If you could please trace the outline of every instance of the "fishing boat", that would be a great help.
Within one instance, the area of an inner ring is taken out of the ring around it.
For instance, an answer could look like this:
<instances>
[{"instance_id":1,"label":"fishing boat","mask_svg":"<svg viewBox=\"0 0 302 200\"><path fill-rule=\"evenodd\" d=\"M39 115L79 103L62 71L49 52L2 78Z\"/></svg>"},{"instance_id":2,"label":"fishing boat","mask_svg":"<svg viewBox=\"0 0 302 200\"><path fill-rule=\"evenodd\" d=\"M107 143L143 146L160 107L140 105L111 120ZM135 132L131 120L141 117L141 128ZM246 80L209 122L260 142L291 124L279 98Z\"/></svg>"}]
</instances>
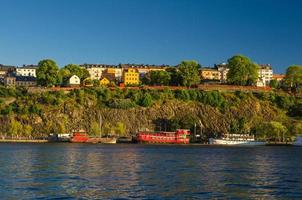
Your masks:
<instances>
[{"instance_id":1,"label":"fishing boat","mask_svg":"<svg viewBox=\"0 0 302 200\"><path fill-rule=\"evenodd\" d=\"M265 145L266 143L265 141L261 141L255 140L254 135L244 134L226 134L225 136L219 139L210 138L209 140L209 144L216 145L239 145L256 146Z\"/></svg>"},{"instance_id":2,"label":"fishing boat","mask_svg":"<svg viewBox=\"0 0 302 200\"><path fill-rule=\"evenodd\" d=\"M140 143L152 143L171 144L188 144L190 141L190 131L185 129L179 129L174 132L139 132L136 137L136 141Z\"/></svg>"},{"instance_id":3,"label":"fishing boat","mask_svg":"<svg viewBox=\"0 0 302 200\"><path fill-rule=\"evenodd\" d=\"M294 142L293 143L294 146L302 146L302 135L296 137Z\"/></svg>"},{"instance_id":4,"label":"fishing boat","mask_svg":"<svg viewBox=\"0 0 302 200\"><path fill-rule=\"evenodd\" d=\"M117 142L117 138L115 137L102 137L101 139L100 137L100 141L99 139L100 143L107 144L116 144Z\"/></svg>"}]
</instances>

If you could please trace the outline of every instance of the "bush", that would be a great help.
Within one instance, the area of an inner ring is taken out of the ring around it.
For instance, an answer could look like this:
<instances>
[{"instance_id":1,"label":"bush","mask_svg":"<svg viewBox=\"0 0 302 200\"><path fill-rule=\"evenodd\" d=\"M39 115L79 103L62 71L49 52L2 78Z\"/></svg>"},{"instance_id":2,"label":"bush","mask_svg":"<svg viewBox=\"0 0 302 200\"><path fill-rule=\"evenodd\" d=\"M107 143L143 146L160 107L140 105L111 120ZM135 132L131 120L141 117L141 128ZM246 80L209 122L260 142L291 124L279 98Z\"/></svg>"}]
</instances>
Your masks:
<instances>
[{"instance_id":1,"label":"bush","mask_svg":"<svg viewBox=\"0 0 302 200\"><path fill-rule=\"evenodd\" d=\"M130 99L111 99L107 104L107 106L111 108L122 109L127 109L135 107L137 105Z\"/></svg>"},{"instance_id":2,"label":"bush","mask_svg":"<svg viewBox=\"0 0 302 200\"><path fill-rule=\"evenodd\" d=\"M213 106L213 107L224 108L226 103L225 100L225 99L220 92L216 91L211 91L209 92L204 92L199 95L199 101L206 104Z\"/></svg>"},{"instance_id":3,"label":"bush","mask_svg":"<svg viewBox=\"0 0 302 200\"><path fill-rule=\"evenodd\" d=\"M153 100L151 95L148 93L147 92L141 100L140 105L146 107L148 107L152 105L153 104Z\"/></svg>"}]
</instances>

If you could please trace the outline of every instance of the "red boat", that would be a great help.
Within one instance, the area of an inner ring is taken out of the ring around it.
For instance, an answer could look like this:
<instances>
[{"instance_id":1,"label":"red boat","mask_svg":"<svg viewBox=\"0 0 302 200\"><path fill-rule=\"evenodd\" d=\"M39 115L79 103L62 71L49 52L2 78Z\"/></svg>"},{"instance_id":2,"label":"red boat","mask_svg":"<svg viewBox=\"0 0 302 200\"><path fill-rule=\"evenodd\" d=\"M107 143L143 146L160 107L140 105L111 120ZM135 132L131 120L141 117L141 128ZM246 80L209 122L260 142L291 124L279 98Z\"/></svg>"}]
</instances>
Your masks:
<instances>
[{"instance_id":1,"label":"red boat","mask_svg":"<svg viewBox=\"0 0 302 200\"><path fill-rule=\"evenodd\" d=\"M89 140L89 136L86 132L81 130L82 131L77 131L73 133L73 135L71 139L71 142L78 143L84 143L88 141Z\"/></svg>"},{"instance_id":2,"label":"red boat","mask_svg":"<svg viewBox=\"0 0 302 200\"><path fill-rule=\"evenodd\" d=\"M176 144L188 144L190 139L190 131L188 130L183 129L179 129L175 131L177 132L140 132L138 133L136 138L137 142L142 143L157 143Z\"/></svg>"}]
</instances>

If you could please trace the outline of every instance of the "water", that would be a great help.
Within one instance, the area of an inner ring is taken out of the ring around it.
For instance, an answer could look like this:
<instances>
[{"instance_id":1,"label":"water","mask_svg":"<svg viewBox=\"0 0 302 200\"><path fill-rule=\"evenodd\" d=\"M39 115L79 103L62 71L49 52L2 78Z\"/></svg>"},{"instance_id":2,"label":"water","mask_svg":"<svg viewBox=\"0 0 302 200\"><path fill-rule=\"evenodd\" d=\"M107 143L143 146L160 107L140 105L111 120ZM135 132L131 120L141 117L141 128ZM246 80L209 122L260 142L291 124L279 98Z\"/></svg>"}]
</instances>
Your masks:
<instances>
[{"instance_id":1,"label":"water","mask_svg":"<svg viewBox=\"0 0 302 200\"><path fill-rule=\"evenodd\" d=\"M302 148L296 147L224 147L190 146L136 145L51 144L0 144L0 199L131 199L302 199Z\"/></svg>"}]
</instances>

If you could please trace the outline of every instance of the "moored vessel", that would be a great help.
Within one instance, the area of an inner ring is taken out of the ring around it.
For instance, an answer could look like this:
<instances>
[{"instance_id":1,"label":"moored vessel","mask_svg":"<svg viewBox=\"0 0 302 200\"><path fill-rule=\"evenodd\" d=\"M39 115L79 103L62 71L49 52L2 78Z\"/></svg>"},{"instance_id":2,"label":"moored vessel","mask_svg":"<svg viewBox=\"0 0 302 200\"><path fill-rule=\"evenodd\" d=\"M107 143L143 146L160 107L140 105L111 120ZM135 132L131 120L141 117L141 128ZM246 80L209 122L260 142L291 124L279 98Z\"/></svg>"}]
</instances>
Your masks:
<instances>
[{"instance_id":1,"label":"moored vessel","mask_svg":"<svg viewBox=\"0 0 302 200\"><path fill-rule=\"evenodd\" d=\"M216 145L240 145L257 146L264 145L267 143L264 141L255 140L254 135L244 134L226 134L225 136L219 139L210 138L209 140L209 144Z\"/></svg>"},{"instance_id":2,"label":"moored vessel","mask_svg":"<svg viewBox=\"0 0 302 200\"><path fill-rule=\"evenodd\" d=\"M85 143L89 141L89 136L86 131L82 130L77 131L73 132L72 136L70 140L71 142L76 143Z\"/></svg>"},{"instance_id":3,"label":"moored vessel","mask_svg":"<svg viewBox=\"0 0 302 200\"><path fill-rule=\"evenodd\" d=\"M136 137L136 141L140 143L152 143L171 144L189 144L190 140L190 131L185 129L179 129L174 132L139 132Z\"/></svg>"},{"instance_id":4,"label":"moored vessel","mask_svg":"<svg viewBox=\"0 0 302 200\"><path fill-rule=\"evenodd\" d=\"M296 137L294 142L293 143L294 146L302 146L302 135Z\"/></svg>"},{"instance_id":5,"label":"moored vessel","mask_svg":"<svg viewBox=\"0 0 302 200\"><path fill-rule=\"evenodd\" d=\"M117 138L115 137L102 137L101 139L100 137L100 141L99 139L100 143L107 144L116 144L117 140Z\"/></svg>"}]
</instances>

